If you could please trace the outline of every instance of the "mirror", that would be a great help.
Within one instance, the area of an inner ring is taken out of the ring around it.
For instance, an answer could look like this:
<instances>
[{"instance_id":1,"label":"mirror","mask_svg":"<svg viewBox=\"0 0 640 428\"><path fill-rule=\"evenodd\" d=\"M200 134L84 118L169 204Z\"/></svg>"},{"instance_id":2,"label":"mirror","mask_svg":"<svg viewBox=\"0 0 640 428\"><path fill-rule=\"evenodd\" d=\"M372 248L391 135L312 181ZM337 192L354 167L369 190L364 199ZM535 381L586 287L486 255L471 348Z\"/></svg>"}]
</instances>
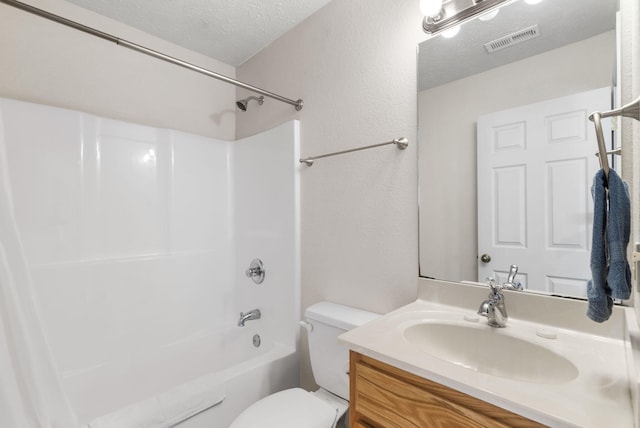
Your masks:
<instances>
[{"instance_id":1,"label":"mirror","mask_svg":"<svg viewBox=\"0 0 640 428\"><path fill-rule=\"evenodd\" d=\"M589 266L592 220L591 180L598 166L594 128L586 117L592 111L610 109L615 88L617 0L548 0L533 4L520 0L506 5L489 21L475 20L465 23L454 38L430 37L419 45L418 62L420 262L420 276L444 280L484 282L488 271L501 282L505 282L510 263L519 265L518 278L528 290L575 297L586 297L586 283L591 276ZM491 155L497 156L510 157L509 164L496 164ZM560 157L548 158L550 152Z\"/></svg>"}]
</instances>

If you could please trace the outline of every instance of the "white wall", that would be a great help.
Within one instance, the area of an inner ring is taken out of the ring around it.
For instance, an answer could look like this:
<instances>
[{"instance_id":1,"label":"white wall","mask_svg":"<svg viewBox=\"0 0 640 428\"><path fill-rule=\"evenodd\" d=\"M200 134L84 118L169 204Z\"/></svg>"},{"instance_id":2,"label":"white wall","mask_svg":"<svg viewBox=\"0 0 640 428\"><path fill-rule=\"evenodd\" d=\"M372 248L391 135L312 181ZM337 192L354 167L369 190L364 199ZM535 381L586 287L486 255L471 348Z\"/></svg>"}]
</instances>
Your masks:
<instances>
[{"instance_id":1,"label":"white wall","mask_svg":"<svg viewBox=\"0 0 640 428\"><path fill-rule=\"evenodd\" d=\"M417 257L416 108L416 43L424 37L421 31L421 18L416 2L396 0L335 0L238 68L238 78L272 90L294 99L303 98L306 106L298 113L291 106L266 100L264 105L238 117L237 136L250 135L293 117L301 120L301 155L305 157L387 141L404 135L410 140L409 148L402 152L390 146L316 161L314 165L301 171L302 207L302 310L314 302L328 300L372 311L387 312L416 298ZM309 388L313 385L305 357L303 364L303 384ZM307 352L304 339L302 351Z\"/></svg>"},{"instance_id":2,"label":"white wall","mask_svg":"<svg viewBox=\"0 0 640 428\"><path fill-rule=\"evenodd\" d=\"M418 98L420 154L419 159L420 201L420 263L422 275L456 281L477 279L476 120L480 115L611 85L615 50L615 34L609 32L475 75L420 92ZM438 185L446 178L447 186Z\"/></svg>"},{"instance_id":3,"label":"white wall","mask_svg":"<svg viewBox=\"0 0 640 428\"><path fill-rule=\"evenodd\" d=\"M235 135L235 87L92 36L25 12L4 4L0 4L0 96L78 110L94 114L148 125L175 129L226 140L233 140ZM231 77L235 74L234 67L174 45L61 0L25 0L26 3L83 24Z\"/></svg>"}]
</instances>

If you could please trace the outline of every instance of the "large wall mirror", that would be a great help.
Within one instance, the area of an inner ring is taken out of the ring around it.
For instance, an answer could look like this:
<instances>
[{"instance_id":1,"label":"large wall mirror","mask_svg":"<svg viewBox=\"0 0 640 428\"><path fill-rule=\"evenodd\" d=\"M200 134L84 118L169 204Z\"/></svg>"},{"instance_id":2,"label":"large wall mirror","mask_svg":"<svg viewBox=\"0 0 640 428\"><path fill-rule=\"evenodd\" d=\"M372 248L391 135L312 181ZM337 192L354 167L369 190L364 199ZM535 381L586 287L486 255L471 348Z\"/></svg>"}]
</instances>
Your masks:
<instances>
[{"instance_id":1,"label":"large wall mirror","mask_svg":"<svg viewBox=\"0 0 640 428\"><path fill-rule=\"evenodd\" d=\"M492 20L475 20L465 23L455 37L434 36L419 45L418 63L420 256L420 276L445 280L483 282L488 275L504 283L511 264L519 265L518 278L527 290L573 297L586 297L586 282L591 278L589 266L592 222L591 181L598 168L597 145L592 123L586 118L592 111L610 109L616 98L616 26L617 0L547 0L533 4L521 0L505 5Z\"/></svg>"}]
</instances>

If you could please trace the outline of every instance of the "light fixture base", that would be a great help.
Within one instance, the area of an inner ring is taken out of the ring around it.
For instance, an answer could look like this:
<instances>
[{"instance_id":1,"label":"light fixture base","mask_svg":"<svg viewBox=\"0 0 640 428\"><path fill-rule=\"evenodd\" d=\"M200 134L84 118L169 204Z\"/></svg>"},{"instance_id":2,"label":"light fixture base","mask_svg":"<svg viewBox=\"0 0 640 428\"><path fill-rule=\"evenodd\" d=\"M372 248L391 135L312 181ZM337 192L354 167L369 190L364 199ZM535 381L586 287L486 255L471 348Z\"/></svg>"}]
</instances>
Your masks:
<instances>
[{"instance_id":1,"label":"light fixture base","mask_svg":"<svg viewBox=\"0 0 640 428\"><path fill-rule=\"evenodd\" d=\"M513 0L489 0L475 1L471 6L466 6L467 2L460 0L453 0L443 4L443 12L435 18L427 16L423 21L423 29L425 33L432 35L440 33L448 29L472 19L479 15L490 11ZM465 3L465 6L461 6L460 3ZM439 19L435 19L441 16L443 16Z\"/></svg>"}]
</instances>

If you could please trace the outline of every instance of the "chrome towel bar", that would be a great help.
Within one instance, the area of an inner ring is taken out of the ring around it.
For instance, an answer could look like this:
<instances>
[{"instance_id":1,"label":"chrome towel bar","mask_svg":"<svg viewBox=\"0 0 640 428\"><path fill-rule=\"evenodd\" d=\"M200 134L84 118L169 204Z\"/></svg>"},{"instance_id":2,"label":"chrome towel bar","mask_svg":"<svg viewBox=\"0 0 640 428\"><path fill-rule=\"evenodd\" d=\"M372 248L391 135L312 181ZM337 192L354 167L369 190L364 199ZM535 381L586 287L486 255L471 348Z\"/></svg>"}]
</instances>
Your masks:
<instances>
[{"instance_id":1,"label":"chrome towel bar","mask_svg":"<svg viewBox=\"0 0 640 428\"><path fill-rule=\"evenodd\" d=\"M407 148L408 144L408 139L403 137L386 142L367 146L326 154L302 159L298 162L303 163L308 166L312 166L315 160L317 159L349 153L387 145L394 144L399 150L403 150Z\"/></svg>"},{"instance_id":2,"label":"chrome towel bar","mask_svg":"<svg viewBox=\"0 0 640 428\"><path fill-rule=\"evenodd\" d=\"M602 112L595 112L590 115L589 119L594 122L596 130L596 135L598 146L598 154L600 159L600 163L607 179L609 174L610 169L607 154L609 153L620 154L616 153L617 149L611 152L607 152L605 144L603 132L601 124L601 118L616 116L621 116L633 118L640 121L640 97L634 101L618 109Z\"/></svg>"}]
</instances>

